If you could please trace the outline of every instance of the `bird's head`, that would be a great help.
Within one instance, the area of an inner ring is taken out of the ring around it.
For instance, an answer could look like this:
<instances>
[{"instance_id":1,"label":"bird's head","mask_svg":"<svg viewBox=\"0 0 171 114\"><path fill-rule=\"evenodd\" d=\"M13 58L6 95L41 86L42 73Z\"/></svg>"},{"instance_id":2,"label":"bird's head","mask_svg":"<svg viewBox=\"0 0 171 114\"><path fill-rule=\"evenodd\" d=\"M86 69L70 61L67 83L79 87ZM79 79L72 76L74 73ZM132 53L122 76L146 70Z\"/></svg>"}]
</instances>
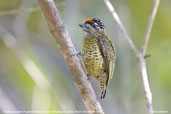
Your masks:
<instances>
[{"instance_id":1,"label":"bird's head","mask_svg":"<svg viewBox=\"0 0 171 114\"><path fill-rule=\"evenodd\" d=\"M84 24L79 24L79 25L83 30L86 34L86 35L93 36L100 36L104 34L105 33L104 28L105 30L105 27L103 23L100 19L96 18L89 18L85 20Z\"/></svg>"}]
</instances>

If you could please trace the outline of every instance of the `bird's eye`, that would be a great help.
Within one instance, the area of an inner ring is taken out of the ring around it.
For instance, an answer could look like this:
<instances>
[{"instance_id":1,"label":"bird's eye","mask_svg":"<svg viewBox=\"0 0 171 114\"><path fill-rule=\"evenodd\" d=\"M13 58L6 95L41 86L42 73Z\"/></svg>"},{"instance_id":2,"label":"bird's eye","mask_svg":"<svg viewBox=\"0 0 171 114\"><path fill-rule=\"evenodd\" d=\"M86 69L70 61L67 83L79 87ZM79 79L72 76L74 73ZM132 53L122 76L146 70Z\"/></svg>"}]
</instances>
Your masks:
<instances>
[{"instance_id":1,"label":"bird's eye","mask_svg":"<svg viewBox=\"0 0 171 114\"><path fill-rule=\"evenodd\" d=\"M93 23L92 25L95 29L96 27L97 29L98 25L97 23Z\"/></svg>"}]
</instances>

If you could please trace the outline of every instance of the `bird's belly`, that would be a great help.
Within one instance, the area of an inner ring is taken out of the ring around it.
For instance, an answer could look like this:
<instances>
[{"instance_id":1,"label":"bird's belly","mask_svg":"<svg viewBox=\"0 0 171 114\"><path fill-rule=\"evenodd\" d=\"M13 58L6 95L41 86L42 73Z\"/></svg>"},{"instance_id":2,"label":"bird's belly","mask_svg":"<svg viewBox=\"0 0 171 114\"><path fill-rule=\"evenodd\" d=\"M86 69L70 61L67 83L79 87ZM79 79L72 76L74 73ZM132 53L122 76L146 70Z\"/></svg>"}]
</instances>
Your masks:
<instances>
[{"instance_id":1,"label":"bird's belly","mask_svg":"<svg viewBox=\"0 0 171 114\"><path fill-rule=\"evenodd\" d=\"M92 76L97 79L99 75L100 75L103 70L104 72L104 66L103 59L98 49L96 50L94 50L90 49L85 51L87 52L82 54L84 54L84 57L82 59L84 66L87 72L90 76Z\"/></svg>"}]
</instances>

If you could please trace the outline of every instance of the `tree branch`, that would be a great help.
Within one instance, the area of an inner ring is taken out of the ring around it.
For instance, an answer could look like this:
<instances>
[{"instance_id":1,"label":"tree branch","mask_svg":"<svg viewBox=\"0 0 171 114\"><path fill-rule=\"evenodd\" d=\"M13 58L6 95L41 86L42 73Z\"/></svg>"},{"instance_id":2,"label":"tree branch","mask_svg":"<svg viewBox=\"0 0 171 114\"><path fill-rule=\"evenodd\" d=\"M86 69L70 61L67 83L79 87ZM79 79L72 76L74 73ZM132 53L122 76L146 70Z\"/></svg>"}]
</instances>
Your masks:
<instances>
[{"instance_id":1,"label":"tree branch","mask_svg":"<svg viewBox=\"0 0 171 114\"><path fill-rule=\"evenodd\" d=\"M159 0L154 0L154 4L153 8L149 21L146 34L145 37L144 43L142 47L142 52L137 51L137 49L132 41L130 36L128 34L125 28L120 20L118 15L114 8L109 0L104 0L105 3L107 7L111 13L115 22L116 22L120 29L123 33L130 47L134 53L135 57L136 56L140 72L142 80L142 82L144 90L144 94L147 108L148 112L148 114L153 114L152 99L152 95L149 85L147 73L146 66L145 58L144 58L146 50L148 43L149 38L152 27L155 17L158 7L159 3Z\"/></svg>"},{"instance_id":2,"label":"tree branch","mask_svg":"<svg viewBox=\"0 0 171 114\"><path fill-rule=\"evenodd\" d=\"M128 34L120 19L117 13L109 0L104 0L105 3L107 7L111 13L115 21L118 25L121 31L122 33L123 31L123 33L125 37L124 37L127 41L130 47L136 56L137 50L134 44L131 39L131 38Z\"/></svg>"},{"instance_id":3,"label":"tree branch","mask_svg":"<svg viewBox=\"0 0 171 114\"><path fill-rule=\"evenodd\" d=\"M144 57L145 56L148 43L150 35L152 28L152 27L156 14L159 4L160 0L154 0L153 5L153 7L150 18L149 19L147 29L144 40L142 47L142 51Z\"/></svg>"},{"instance_id":4,"label":"tree branch","mask_svg":"<svg viewBox=\"0 0 171 114\"><path fill-rule=\"evenodd\" d=\"M73 80L75 81L75 84L79 92L82 97L84 103L88 111L91 111L91 114L94 110L94 113L104 113L100 104L96 99L95 94L92 88L90 83L87 80L87 76L83 69L81 65L80 59L75 54L76 50L72 42L67 30L66 30L59 14L58 10L57 10L53 0L37 0L42 11L46 19L49 28L51 33L55 39L59 48L60 49L69 68L72 73Z\"/></svg>"}]
</instances>

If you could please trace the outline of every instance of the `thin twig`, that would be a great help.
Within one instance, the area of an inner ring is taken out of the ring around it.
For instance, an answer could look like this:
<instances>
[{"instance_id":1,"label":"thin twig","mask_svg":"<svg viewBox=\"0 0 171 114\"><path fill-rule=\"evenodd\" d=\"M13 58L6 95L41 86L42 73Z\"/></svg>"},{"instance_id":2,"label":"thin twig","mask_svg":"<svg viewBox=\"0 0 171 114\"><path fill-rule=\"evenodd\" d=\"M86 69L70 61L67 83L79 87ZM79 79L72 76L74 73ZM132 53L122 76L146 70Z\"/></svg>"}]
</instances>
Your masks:
<instances>
[{"instance_id":1,"label":"thin twig","mask_svg":"<svg viewBox=\"0 0 171 114\"><path fill-rule=\"evenodd\" d=\"M149 19L147 29L144 40L142 47L142 51L144 57L145 56L148 43L150 35L152 29L152 25L153 25L156 14L159 4L160 0L154 0L153 5L153 7L150 18Z\"/></svg>"},{"instance_id":2,"label":"thin twig","mask_svg":"<svg viewBox=\"0 0 171 114\"><path fill-rule=\"evenodd\" d=\"M123 33L126 39L127 40L130 47L133 51L135 56L136 56L139 68L141 74L142 82L144 90L144 94L147 108L149 114L153 114L152 99L152 95L149 84L148 79L146 67L145 57L144 59L145 52L147 47L150 34L155 17L158 7L159 3L159 0L154 0L154 5L151 16L150 17L149 24L148 22L147 32L145 37L145 41L143 42L145 42L143 47L142 52L137 51L137 49L132 41L130 36L128 34L125 28L119 18L119 17L114 8L109 0L104 0L105 3L107 7L112 14L113 17L115 21L118 25L120 29Z\"/></svg>"},{"instance_id":3,"label":"thin twig","mask_svg":"<svg viewBox=\"0 0 171 114\"><path fill-rule=\"evenodd\" d=\"M88 113L95 113L93 114L101 113L99 114L104 113L100 104L97 100L94 92L89 81L87 80L87 76L83 69L81 65L81 62L79 58L75 53L76 53L76 50L66 29L62 21L58 10L57 10L53 0L37 0L42 11L42 12L44 15L51 33L55 39L59 48L60 49L69 68L72 74L73 79L78 90L88 111L92 111Z\"/></svg>"},{"instance_id":4,"label":"thin twig","mask_svg":"<svg viewBox=\"0 0 171 114\"><path fill-rule=\"evenodd\" d=\"M113 17L115 21L118 25L120 29L123 33L125 37L123 37L127 39L125 40L127 40L129 45L133 51L135 55L137 52L137 50L134 44L131 39L131 38L128 34L125 28L120 20L120 19L117 13L109 0L104 0L105 3L107 7L112 14Z\"/></svg>"},{"instance_id":5,"label":"thin twig","mask_svg":"<svg viewBox=\"0 0 171 114\"><path fill-rule=\"evenodd\" d=\"M148 112L148 114L153 114L152 98L152 93L150 89L148 78L147 74L146 65L145 59L143 55L141 54L143 53L139 53L137 59L138 64L141 76L143 88L144 90L144 94L146 105Z\"/></svg>"},{"instance_id":6,"label":"thin twig","mask_svg":"<svg viewBox=\"0 0 171 114\"><path fill-rule=\"evenodd\" d=\"M18 9L6 11L0 11L0 16L10 15L14 15L20 13L28 13L26 12L30 13L28 12L38 11L40 9L38 8L27 8L25 9Z\"/></svg>"},{"instance_id":7,"label":"thin twig","mask_svg":"<svg viewBox=\"0 0 171 114\"><path fill-rule=\"evenodd\" d=\"M13 15L15 15L19 13L29 13L35 11L39 11L40 9L36 7L34 8L30 8L20 9L16 9L4 11L0 11L0 16ZM61 3L56 3L56 6L62 6L66 3L64 2L59 2Z\"/></svg>"}]
</instances>

